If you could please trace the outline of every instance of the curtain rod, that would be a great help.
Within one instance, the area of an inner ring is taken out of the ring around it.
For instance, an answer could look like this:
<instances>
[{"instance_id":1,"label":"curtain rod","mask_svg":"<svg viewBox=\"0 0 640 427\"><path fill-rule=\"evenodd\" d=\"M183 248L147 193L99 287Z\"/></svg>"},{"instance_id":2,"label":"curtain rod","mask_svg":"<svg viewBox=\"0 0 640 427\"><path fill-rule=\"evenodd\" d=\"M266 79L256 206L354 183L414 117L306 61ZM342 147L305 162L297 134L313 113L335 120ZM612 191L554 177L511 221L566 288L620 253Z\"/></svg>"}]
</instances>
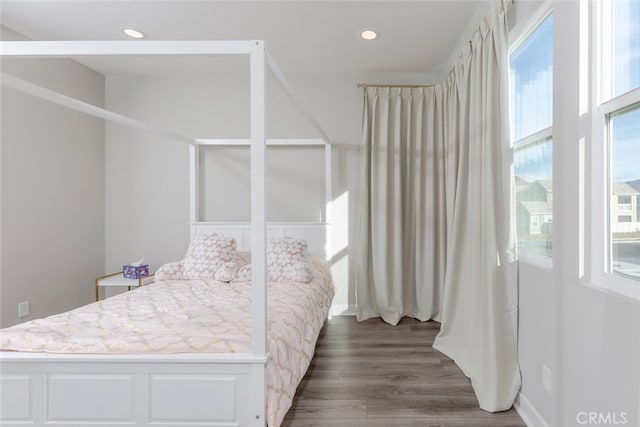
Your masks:
<instances>
[{"instance_id":1,"label":"curtain rod","mask_svg":"<svg viewBox=\"0 0 640 427\"><path fill-rule=\"evenodd\" d=\"M435 85L413 85L391 84L375 84L363 83L359 83L358 82L357 87L367 88L365 87L379 87L400 88L423 88L432 87Z\"/></svg>"}]
</instances>

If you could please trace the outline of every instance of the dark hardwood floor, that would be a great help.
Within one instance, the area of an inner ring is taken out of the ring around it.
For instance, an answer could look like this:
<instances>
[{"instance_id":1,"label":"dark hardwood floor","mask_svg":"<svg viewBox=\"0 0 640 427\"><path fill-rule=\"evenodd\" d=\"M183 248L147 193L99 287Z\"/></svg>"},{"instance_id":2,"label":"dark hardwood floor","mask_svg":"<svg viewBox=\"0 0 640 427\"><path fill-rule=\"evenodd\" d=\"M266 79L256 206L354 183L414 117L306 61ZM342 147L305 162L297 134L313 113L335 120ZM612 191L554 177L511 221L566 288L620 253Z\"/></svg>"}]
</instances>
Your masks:
<instances>
[{"instance_id":1,"label":"dark hardwood floor","mask_svg":"<svg viewBox=\"0 0 640 427\"><path fill-rule=\"evenodd\" d=\"M395 328L375 318L358 324L353 316L339 316L327 321L317 343L316 352L306 375L299 386L293 404L281 427L353 426L357 427L380 426L424 427L527 427L514 410L492 414L479 409L470 382L453 361L431 347L439 328L437 322L421 322L406 317Z\"/></svg>"}]
</instances>

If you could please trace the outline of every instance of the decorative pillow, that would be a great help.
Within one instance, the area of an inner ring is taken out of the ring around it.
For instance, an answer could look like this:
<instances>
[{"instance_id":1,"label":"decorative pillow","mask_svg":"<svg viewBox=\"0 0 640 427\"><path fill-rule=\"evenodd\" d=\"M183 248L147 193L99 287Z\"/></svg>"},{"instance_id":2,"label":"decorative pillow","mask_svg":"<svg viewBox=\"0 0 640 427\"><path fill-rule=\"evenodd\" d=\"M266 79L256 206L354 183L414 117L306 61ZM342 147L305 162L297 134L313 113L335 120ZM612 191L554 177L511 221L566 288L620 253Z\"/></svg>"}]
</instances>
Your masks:
<instances>
[{"instance_id":1,"label":"decorative pillow","mask_svg":"<svg viewBox=\"0 0 640 427\"><path fill-rule=\"evenodd\" d=\"M226 262L215 272L215 280L223 282L231 282L234 278L236 276L237 266L236 262Z\"/></svg>"},{"instance_id":2,"label":"decorative pillow","mask_svg":"<svg viewBox=\"0 0 640 427\"><path fill-rule=\"evenodd\" d=\"M307 244L305 240L288 237L283 238L274 238L270 239L267 245L267 275L269 281L293 281L307 283L312 280L312 275L310 267L306 257ZM240 261L248 263L239 268L234 280L239 282L250 281L252 278L252 270L250 262L250 257L237 257L238 265L240 265Z\"/></svg>"},{"instance_id":3,"label":"decorative pillow","mask_svg":"<svg viewBox=\"0 0 640 427\"><path fill-rule=\"evenodd\" d=\"M307 283L312 279L311 271L307 262L306 257L307 244L305 240L288 237L283 238L276 238L270 239L267 245L267 267L269 280L278 281L292 280Z\"/></svg>"},{"instance_id":4,"label":"decorative pillow","mask_svg":"<svg viewBox=\"0 0 640 427\"><path fill-rule=\"evenodd\" d=\"M184 280L183 261L173 262L162 265L155 273L154 280L158 281L165 280Z\"/></svg>"},{"instance_id":5,"label":"decorative pillow","mask_svg":"<svg viewBox=\"0 0 640 427\"><path fill-rule=\"evenodd\" d=\"M251 265L249 264L244 266L239 269L235 278L234 277L234 281L241 281L239 282L251 281L252 277L252 272Z\"/></svg>"},{"instance_id":6,"label":"decorative pillow","mask_svg":"<svg viewBox=\"0 0 640 427\"><path fill-rule=\"evenodd\" d=\"M216 234L198 235L191 241L186 255L183 261L183 270L185 279L211 279L222 280L221 278L229 276L229 272L230 266L225 263L235 263L236 255L236 242L234 238L224 236ZM218 274L219 269L225 269ZM236 274L234 270L231 278Z\"/></svg>"}]
</instances>

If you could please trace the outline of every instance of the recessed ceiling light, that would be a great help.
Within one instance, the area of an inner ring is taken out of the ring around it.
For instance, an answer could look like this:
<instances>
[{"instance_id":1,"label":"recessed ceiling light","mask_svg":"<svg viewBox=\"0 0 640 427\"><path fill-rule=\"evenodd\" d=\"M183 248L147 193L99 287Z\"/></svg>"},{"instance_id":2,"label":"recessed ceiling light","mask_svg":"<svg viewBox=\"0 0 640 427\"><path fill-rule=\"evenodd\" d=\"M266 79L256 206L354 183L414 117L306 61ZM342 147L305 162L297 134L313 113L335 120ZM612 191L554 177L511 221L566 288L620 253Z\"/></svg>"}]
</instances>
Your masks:
<instances>
[{"instance_id":1,"label":"recessed ceiling light","mask_svg":"<svg viewBox=\"0 0 640 427\"><path fill-rule=\"evenodd\" d=\"M375 31L369 30L365 30L361 32L361 37L366 40L373 40L377 38L377 34Z\"/></svg>"},{"instance_id":2,"label":"recessed ceiling light","mask_svg":"<svg viewBox=\"0 0 640 427\"><path fill-rule=\"evenodd\" d=\"M126 28L122 29L123 33L129 37L137 39L141 39L146 38L146 34L138 30L130 28Z\"/></svg>"}]
</instances>

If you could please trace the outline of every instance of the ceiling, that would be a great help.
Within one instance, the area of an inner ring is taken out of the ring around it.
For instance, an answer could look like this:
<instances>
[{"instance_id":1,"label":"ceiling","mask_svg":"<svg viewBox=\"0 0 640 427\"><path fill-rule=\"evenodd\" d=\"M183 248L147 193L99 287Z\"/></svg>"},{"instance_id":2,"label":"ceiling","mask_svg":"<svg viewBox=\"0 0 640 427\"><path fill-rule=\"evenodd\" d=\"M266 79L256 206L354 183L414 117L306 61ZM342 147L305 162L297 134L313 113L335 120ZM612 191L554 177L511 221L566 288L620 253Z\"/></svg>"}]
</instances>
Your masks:
<instances>
[{"instance_id":1,"label":"ceiling","mask_svg":"<svg viewBox=\"0 0 640 427\"><path fill-rule=\"evenodd\" d=\"M288 75L342 75L400 79L402 75L423 80L415 83L430 83L446 74L489 6L486 1L437 0L392 1L337 1L333 0L247 1L242 0L228 1L209 0L201 1L45 1L3 0L0 11L0 22L5 26L34 40L127 40L120 30L125 27L133 27L145 32L150 40L238 40L263 39L272 57ZM81 61L104 74L159 74L216 69L235 70L234 65L226 69L214 59L184 59L170 62L159 59L94 59ZM374 29L380 35L375 41L365 41L358 36L363 29Z\"/></svg>"}]
</instances>

